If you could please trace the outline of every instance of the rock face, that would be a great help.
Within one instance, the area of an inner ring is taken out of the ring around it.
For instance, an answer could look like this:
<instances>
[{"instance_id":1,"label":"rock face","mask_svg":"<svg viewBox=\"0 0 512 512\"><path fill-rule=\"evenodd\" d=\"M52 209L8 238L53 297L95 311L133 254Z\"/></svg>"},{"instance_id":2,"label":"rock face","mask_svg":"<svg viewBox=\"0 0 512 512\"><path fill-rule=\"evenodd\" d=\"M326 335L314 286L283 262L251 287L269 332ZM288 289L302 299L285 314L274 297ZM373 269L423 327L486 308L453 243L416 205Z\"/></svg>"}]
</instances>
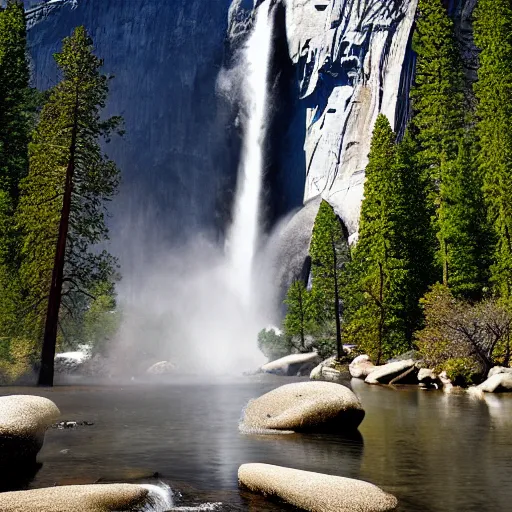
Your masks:
<instances>
[{"instance_id":1,"label":"rock face","mask_svg":"<svg viewBox=\"0 0 512 512\"><path fill-rule=\"evenodd\" d=\"M239 468L238 475L239 483L254 492L262 493L267 496L276 497L298 508L312 512L382 512L394 510L398 503L395 497L386 493L374 485L363 481L264 464L244 464Z\"/></svg>"},{"instance_id":2,"label":"rock face","mask_svg":"<svg viewBox=\"0 0 512 512\"><path fill-rule=\"evenodd\" d=\"M302 375L306 373L309 375L311 371L321 360L320 356L315 352L310 353L296 354L292 354L266 364L261 367L261 370L266 373L271 373L279 375L284 375L291 376L299 374Z\"/></svg>"},{"instance_id":3,"label":"rock face","mask_svg":"<svg viewBox=\"0 0 512 512\"><path fill-rule=\"evenodd\" d=\"M497 373L490 377L476 388L482 391L488 393L505 392L512 392L512 373Z\"/></svg>"},{"instance_id":4,"label":"rock face","mask_svg":"<svg viewBox=\"0 0 512 512\"><path fill-rule=\"evenodd\" d=\"M346 431L357 429L364 417L364 411L359 400L351 390L342 385L326 382L306 382L284 385L250 402L245 409L241 427L245 429L308 431L327 429Z\"/></svg>"},{"instance_id":5,"label":"rock face","mask_svg":"<svg viewBox=\"0 0 512 512\"><path fill-rule=\"evenodd\" d=\"M403 378L409 377L409 381L413 376L415 380L418 371L415 366L415 361L411 359L408 360L389 363L380 367L373 371L366 377L365 382L369 384L388 384L395 379L406 372L411 371ZM402 383L403 379L398 382Z\"/></svg>"},{"instance_id":6,"label":"rock face","mask_svg":"<svg viewBox=\"0 0 512 512\"><path fill-rule=\"evenodd\" d=\"M43 443L46 430L60 416L60 411L53 402L45 398L34 396L14 395L0 398L0 467L3 471L7 468L23 468L24 464L32 464Z\"/></svg>"},{"instance_id":7,"label":"rock face","mask_svg":"<svg viewBox=\"0 0 512 512\"><path fill-rule=\"evenodd\" d=\"M140 510L136 507L143 505L147 500L149 493L147 489L139 485L117 484L105 485L64 486L26 491L0 493L0 511L5 512L107 512Z\"/></svg>"},{"instance_id":8,"label":"rock face","mask_svg":"<svg viewBox=\"0 0 512 512\"><path fill-rule=\"evenodd\" d=\"M370 360L369 356L365 355L362 355L357 357L350 363L349 368L350 374L353 378L357 378L364 379L371 373L379 367L375 366Z\"/></svg>"},{"instance_id":9,"label":"rock face","mask_svg":"<svg viewBox=\"0 0 512 512\"><path fill-rule=\"evenodd\" d=\"M122 223L122 229L112 225L113 243L120 246L125 272L128 264L137 265L141 262L127 260L134 246L153 245L150 238L154 235L170 242L200 231L212 232L229 216L230 194L236 180L239 147L237 131L230 102L217 94L217 78L224 59L228 12L232 0L150 0L130 1L104 0L53 0L46 5L29 12L29 28L28 40L35 85L43 90L56 84L57 72L52 55L60 49L62 39L70 35L75 26L83 25L90 31L97 54L104 59L104 71L113 76L106 115L123 115L127 135L122 138L114 137L106 150L123 171L123 182L119 195L112 204L113 221ZM37 2L27 0L26 7Z\"/></svg>"}]
</instances>

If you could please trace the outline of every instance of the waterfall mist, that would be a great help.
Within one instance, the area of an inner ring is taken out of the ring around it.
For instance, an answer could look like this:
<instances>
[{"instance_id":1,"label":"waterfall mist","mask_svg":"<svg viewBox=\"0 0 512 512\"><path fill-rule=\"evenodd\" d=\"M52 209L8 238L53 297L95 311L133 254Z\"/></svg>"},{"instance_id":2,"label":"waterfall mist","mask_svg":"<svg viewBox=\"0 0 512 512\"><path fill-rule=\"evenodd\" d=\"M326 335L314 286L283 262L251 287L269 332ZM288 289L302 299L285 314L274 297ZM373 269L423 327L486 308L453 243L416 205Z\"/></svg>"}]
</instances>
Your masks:
<instances>
[{"instance_id":1,"label":"waterfall mist","mask_svg":"<svg viewBox=\"0 0 512 512\"><path fill-rule=\"evenodd\" d=\"M270 252L262 247L260 228L262 186L264 169L263 149L268 111L268 79L272 40L272 22L269 2L263 2L257 9L252 30L244 47L239 50L234 68L222 71L219 76L219 92L240 103L243 131L243 144L231 224L224 243L213 242L206 236L199 234L183 248L169 250L154 243L141 245L152 254L146 255L127 272L123 257L124 278L119 288L119 302L124 315L112 354L122 367L138 375L152 363L165 360L175 363L179 372L195 374L236 374L256 368L266 360L257 348L257 333L272 321L279 309L274 299L272 268L260 260ZM129 247L139 247L135 252L140 257L141 240L146 240L151 227L143 223L139 235L131 231L123 252L130 253Z\"/></svg>"}]
</instances>

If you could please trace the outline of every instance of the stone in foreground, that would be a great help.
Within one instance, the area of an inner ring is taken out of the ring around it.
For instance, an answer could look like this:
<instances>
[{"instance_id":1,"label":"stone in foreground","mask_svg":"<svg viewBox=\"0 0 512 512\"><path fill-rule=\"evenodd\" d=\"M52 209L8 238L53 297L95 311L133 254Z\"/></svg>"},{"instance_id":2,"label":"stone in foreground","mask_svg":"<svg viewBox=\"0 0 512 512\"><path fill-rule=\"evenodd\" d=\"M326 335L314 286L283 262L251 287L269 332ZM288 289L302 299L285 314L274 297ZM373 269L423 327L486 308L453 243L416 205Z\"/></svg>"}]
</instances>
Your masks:
<instances>
[{"instance_id":1,"label":"stone in foreground","mask_svg":"<svg viewBox=\"0 0 512 512\"><path fill-rule=\"evenodd\" d=\"M380 367L374 365L371 361L368 355L360 355L351 362L349 366L349 370L352 377L355 378L365 379L368 375Z\"/></svg>"},{"instance_id":2,"label":"stone in foreground","mask_svg":"<svg viewBox=\"0 0 512 512\"><path fill-rule=\"evenodd\" d=\"M397 499L374 485L363 481L264 464L244 464L239 468L238 475L239 483L251 491L278 498L296 507L311 512L383 512L395 510L397 503Z\"/></svg>"},{"instance_id":3,"label":"stone in foreground","mask_svg":"<svg viewBox=\"0 0 512 512\"><path fill-rule=\"evenodd\" d=\"M403 379L400 379L398 382L402 383L407 381L407 377L416 379L417 371L415 367L415 361L411 359L408 360L393 362L379 367L373 371L366 377L365 382L369 384L388 384L395 379L403 375ZM404 374L410 371L410 373Z\"/></svg>"},{"instance_id":4,"label":"stone in foreground","mask_svg":"<svg viewBox=\"0 0 512 512\"><path fill-rule=\"evenodd\" d=\"M134 511L147 502L149 494L147 489L139 485L119 484L110 484L106 485L84 485L55 487L26 491L0 493L0 511L5 512L101 512L124 511Z\"/></svg>"},{"instance_id":5,"label":"stone in foreground","mask_svg":"<svg viewBox=\"0 0 512 512\"><path fill-rule=\"evenodd\" d=\"M479 390L489 393L512 392L512 373L497 373L488 378L488 379L475 388Z\"/></svg>"},{"instance_id":6,"label":"stone in foreground","mask_svg":"<svg viewBox=\"0 0 512 512\"><path fill-rule=\"evenodd\" d=\"M37 454L42 446L46 430L60 415L60 411L53 402L43 397L20 395L13 395L0 398L0 468L4 471L8 468L18 468L28 463L33 463Z\"/></svg>"},{"instance_id":7,"label":"stone in foreground","mask_svg":"<svg viewBox=\"0 0 512 512\"><path fill-rule=\"evenodd\" d=\"M349 389L343 385L327 382L301 382L282 386L254 400L250 401L245 410L241 427L245 429L264 430L310 431L321 430L349 431L357 429L364 417L365 413L357 396Z\"/></svg>"},{"instance_id":8,"label":"stone in foreground","mask_svg":"<svg viewBox=\"0 0 512 512\"><path fill-rule=\"evenodd\" d=\"M308 368L309 370L307 374L318 364L322 361L320 357L316 352L309 352L311 353L292 354L268 363L262 366L261 370L266 373L271 373L279 375L285 375L290 376L304 373L304 369Z\"/></svg>"}]
</instances>

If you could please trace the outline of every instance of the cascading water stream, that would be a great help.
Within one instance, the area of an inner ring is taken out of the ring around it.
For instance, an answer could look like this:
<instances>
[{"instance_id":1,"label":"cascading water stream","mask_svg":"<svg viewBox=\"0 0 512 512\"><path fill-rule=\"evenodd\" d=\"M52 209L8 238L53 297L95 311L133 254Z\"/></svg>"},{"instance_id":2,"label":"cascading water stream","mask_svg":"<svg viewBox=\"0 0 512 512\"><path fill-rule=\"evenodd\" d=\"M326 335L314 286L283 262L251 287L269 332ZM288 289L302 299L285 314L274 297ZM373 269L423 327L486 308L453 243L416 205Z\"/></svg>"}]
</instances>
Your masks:
<instances>
[{"instance_id":1,"label":"cascading water stream","mask_svg":"<svg viewBox=\"0 0 512 512\"><path fill-rule=\"evenodd\" d=\"M243 98L247 118L234 209L233 221L227 241L228 259L233 290L239 295L244 304L248 306L251 300L253 264L258 245L260 218L260 204L264 166L263 149L267 123L268 81L272 34L272 25L270 17L270 1L266 1L258 7L252 32L243 51L243 58L245 70L245 79L243 89Z\"/></svg>"}]
</instances>

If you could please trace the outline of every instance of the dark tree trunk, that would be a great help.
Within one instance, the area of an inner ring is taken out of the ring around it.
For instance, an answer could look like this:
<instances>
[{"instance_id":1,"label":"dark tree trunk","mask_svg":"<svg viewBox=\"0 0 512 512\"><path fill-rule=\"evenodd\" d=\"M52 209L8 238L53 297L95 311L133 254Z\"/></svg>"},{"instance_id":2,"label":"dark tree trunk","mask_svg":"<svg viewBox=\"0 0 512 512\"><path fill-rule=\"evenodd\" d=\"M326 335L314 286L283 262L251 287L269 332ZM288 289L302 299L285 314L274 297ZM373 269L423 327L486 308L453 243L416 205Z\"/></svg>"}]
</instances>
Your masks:
<instances>
[{"instance_id":1,"label":"dark tree trunk","mask_svg":"<svg viewBox=\"0 0 512 512\"><path fill-rule=\"evenodd\" d=\"M54 363L60 306L61 302L67 239L68 234L74 176L78 122L78 89L76 93L69 159L66 174L64 195L59 227L58 237L47 310L41 358L41 364L38 382L38 386L53 386L54 374Z\"/></svg>"}]
</instances>

